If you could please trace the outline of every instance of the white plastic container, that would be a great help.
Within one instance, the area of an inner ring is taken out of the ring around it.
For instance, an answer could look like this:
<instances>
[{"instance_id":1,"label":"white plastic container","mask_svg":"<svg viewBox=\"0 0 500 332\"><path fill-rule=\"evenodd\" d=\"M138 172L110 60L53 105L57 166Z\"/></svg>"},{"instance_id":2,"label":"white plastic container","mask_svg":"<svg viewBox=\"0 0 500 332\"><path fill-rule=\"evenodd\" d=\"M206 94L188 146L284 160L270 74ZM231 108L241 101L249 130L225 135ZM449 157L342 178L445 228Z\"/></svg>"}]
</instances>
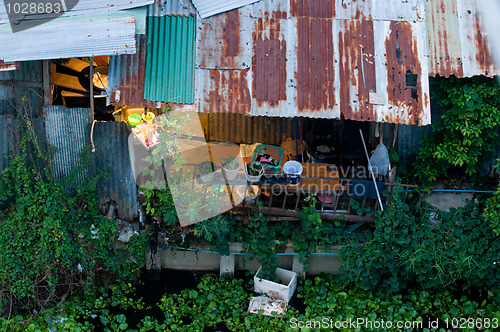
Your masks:
<instances>
[{"instance_id":1,"label":"white plastic container","mask_svg":"<svg viewBox=\"0 0 500 332\"><path fill-rule=\"evenodd\" d=\"M297 287L297 273L280 268L277 268L276 275L280 283L278 283L265 279L259 278L259 274L261 271L262 266L260 266L256 273L254 277L254 284L255 292L265 294L272 299L276 299L285 301L288 303L292 297Z\"/></svg>"}]
</instances>

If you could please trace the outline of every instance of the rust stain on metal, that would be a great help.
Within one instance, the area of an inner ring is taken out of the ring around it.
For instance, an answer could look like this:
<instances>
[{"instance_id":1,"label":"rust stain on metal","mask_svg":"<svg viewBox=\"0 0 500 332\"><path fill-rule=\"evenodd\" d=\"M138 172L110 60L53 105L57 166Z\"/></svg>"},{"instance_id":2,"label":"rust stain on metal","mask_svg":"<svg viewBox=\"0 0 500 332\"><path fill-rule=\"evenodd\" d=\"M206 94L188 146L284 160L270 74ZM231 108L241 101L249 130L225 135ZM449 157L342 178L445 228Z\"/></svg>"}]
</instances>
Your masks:
<instances>
[{"instance_id":1,"label":"rust stain on metal","mask_svg":"<svg viewBox=\"0 0 500 332\"><path fill-rule=\"evenodd\" d=\"M282 38L280 38L281 30L280 20L272 19L263 19L261 18L256 21L253 34L254 48L254 54L252 60L253 77L252 86L252 95L256 100L259 107L264 103L268 103L271 106L275 106L281 101L286 100L286 41Z\"/></svg>"},{"instance_id":2,"label":"rust stain on metal","mask_svg":"<svg viewBox=\"0 0 500 332\"><path fill-rule=\"evenodd\" d=\"M375 121L376 117L373 104L369 104L369 95L370 91L376 92L375 53L373 34L374 34L373 21L364 21L346 20L340 23L339 40L340 64L340 99L341 110L345 117L349 119L361 121ZM355 89L355 96L352 95L352 89Z\"/></svg>"},{"instance_id":3,"label":"rust stain on metal","mask_svg":"<svg viewBox=\"0 0 500 332\"><path fill-rule=\"evenodd\" d=\"M118 89L120 90L120 101L115 103L115 93L111 93L111 104L125 105L135 107L164 108L168 105L163 102L159 103L154 101L145 100L144 97L145 75L145 70L147 43L147 39L146 35L137 35L137 53L128 55L120 55L121 70L120 75L120 80Z\"/></svg>"},{"instance_id":4,"label":"rust stain on metal","mask_svg":"<svg viewBox=\"0 0 500 332\"><path fill-rule=\"evenodd\" d=\"M429 48L431 57L429 73L432 76L438 75L448 77L452 75L459 77L464 77L463 69L460 38L460 34L458 26L458 22L457 5L455 1L443 0L432 0L426 2L426 15L427 27L429 34Z\"/></svg>"},{"instance_id":5,"label":"rust stain on metal","mask_svg":"<svg viewBox=\"0 0 500 332\"><path fill-rule=\"evenodd\" d=\"M313 1L309 0L291 0L290 7L291 5L291 12L292 16L297 17L320 18L335 18L335 0L317 0Z\"/></svg>"},{"instance_id":6,"label":"rust stain on metal","mask_svg":"<svg viewBox=\"0 0 500 332\"><path fill-rule=\"evenodd\" d=\"M207 87L209 90L206 94L207 98L204 104L209 108L202 110L205 112L216 112L235 113L246 114L250 112L251 106L251 98L247 80L246 79L249 69L243 70L209 70L210 82Z\"/></svg>"},{"instance_id":7,"label":"rust stain on metal","mask_svg":"<svg viewBox=\"0 0 500 332\"><path fill-rule=\"evenodd\" d=\"M488 76L491 69L494 65L490 48L487 37L483 35L483 29L480 24L480 18L477 12L475 15L476 26L475 40L476 38L476 60L479 66L481 71L484 75Z\"/></svg>"},{"instance_id":8,"label":"rust stain on metal","mask_svg":"<svg viewBox=\"0 0 500 332\"><path fill-rule=\"evenodd\" d=\"M201 20L201 25L197 28L196 45L197 49L196 56L196 61L199 68L210 69L220 68L229 69L241 69L248 68L251 57L249 54L250 32L248 34L242 33L242 29L247 28L249 18L243 16L243 12L239 8Z\"/></svg>"},{"instance_id":9,"label":"rust stain on metal","mask_svg":"<svg viewBox=\"0 0 500 332\"><path fill-rule=\"evenodd\" d=\"M239 12L236 10L230 10L225 15L225 21L223 25L224 54L224 56L229 57L237 57L239 52L240 38L240 27Z\"/></svg>"},{"instance_id":10,"label":"rust stain on metal","mask_svg":"<svg viewBox=\"0 0 500 332\"><path fill-rule=\"evenodd\" d=\"M299 18L297 27L298 31L298 40L297 59L298 67L296 75L297 81L297 101L298 111L311 110L315 111L333 108L335 106L334 85L334 72L333 59L334 51L332 35L332 20L310 18L312 19Z\"/></svg>"},{"instance_id":11,"label":"rust stain on metal","mask_svg":"<svg viewBox=\"0 0 500 332\"><path fill-rule=\"evenodd\" d=\"M20 62L9 63L5 63L2 61L0 61L0 71L4 71L15 70L20 69Z\"/></svg>"},{"instance_id":12,"label":"rust stain on metal","mask_svg":"<svg viewBox=\"0 0 500 332\"><path fill-rule=\"evenodd\" d=\"M390 34L385 43L385 47L387 55L387 68L388 84L387 88L390 116L386 116L384 121L389 122L396 123L417 124L417 118L419 121L423 111L422 94L422 70L418 53L416 36L413 36L411 22L396 22L392 21L390 24ZM412 88L407 86L407 75L417 74L416 85Z\"/></svg>"}]
</instances>

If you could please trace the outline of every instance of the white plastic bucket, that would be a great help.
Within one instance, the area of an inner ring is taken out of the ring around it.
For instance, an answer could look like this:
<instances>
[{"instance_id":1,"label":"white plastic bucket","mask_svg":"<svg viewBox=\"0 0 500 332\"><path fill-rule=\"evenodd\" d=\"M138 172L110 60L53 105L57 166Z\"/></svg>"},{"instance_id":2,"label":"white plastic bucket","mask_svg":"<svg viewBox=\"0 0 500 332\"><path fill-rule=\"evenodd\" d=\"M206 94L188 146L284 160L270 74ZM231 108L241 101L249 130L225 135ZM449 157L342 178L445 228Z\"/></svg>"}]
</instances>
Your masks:
<instances>
[{"instance_id":1,"label":"white plastic bucket","mask_svg":"<svg viewBox=\"0 0 500 332\"><path fill-rule=\"evenodd\" d=\"M300 181L300 177L302 173L303 169L302 165L299 162L295 161L288 161L284 164L283 169L284 173L287 175L290 181L290 184L294 185L299 183Z\"/></svg>"}]
</instances>

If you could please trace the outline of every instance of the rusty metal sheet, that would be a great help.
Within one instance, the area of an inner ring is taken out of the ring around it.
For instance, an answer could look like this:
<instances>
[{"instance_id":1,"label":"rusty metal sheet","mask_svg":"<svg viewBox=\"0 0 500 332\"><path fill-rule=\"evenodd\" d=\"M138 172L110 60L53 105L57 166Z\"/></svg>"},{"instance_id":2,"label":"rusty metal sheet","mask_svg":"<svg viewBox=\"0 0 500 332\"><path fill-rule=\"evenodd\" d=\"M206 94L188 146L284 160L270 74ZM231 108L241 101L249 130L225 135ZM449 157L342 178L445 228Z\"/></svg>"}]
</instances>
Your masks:
<instances>
[{"instance_id":1,"label":"rusty metal sheet","mask_svg":"<svg viewBox=\"0 0 500 332\"><path fill-rule=\"evenodd\" d=\"M384 94L387 101L386 105L376 105L377 121L393 123L426 125L431 123L428 75L428 64L424 57L427 45L425 37L426 29L425 22L416 22L374 21L376 77L376 91Z\"/></svg>"},{"instance_id":2,"label":"rusty metal sheet","mask_svg":"<svg viewBox=\"0 0 500 332\"><path fill-rule=\"evenodd\" d=\"M251 89L250 84L251 80L250 73L250 69L237 70L201 69L196 69L195 76L196 87L195 90L195 103L199 112L211 113L212 112L232 113L249 114L251 107Z\"/></svg>"},{"instance_id":3,"label":"rusty metal sheet","mask_svg":"<svg viewBox=\"0 0 500 332\"><path fill-rule=\"evenodd\" d=\"M313 1L307 0L290 0L291 15L295 17L318 18L335 18L335 0L317 0Z\"/></svg>"},{"instance_id":4,"label":"rusty metal sheet","mask_svg":"<svg viewBox=\"0 0 500 332\"><path fill-rule=\"evenodd\" d=\"M7 71L16 70L20 68L20 62L6 63L0 60L0 71Z\"/></svg>"},{"instance_id":5,"label":"rusty metal sheet","mask_svg":"<svg viewBox=\"0 0 500 332\"><path fill-rule=\"evenodd\" d=\"M338 34L333 31L338 29L337 21L326 19L310 18L297 18L297 55L296 55L297 67L295 76L297 81L296 101L299 115L304 111L309 116L317 112L328 112L328 118L332 118L340 116L339 111L338 89L336 86L339 82L336 78L338 75L338 61L334 60L338 53Z\"/></svg>"},{"instance_id":6,"label":"rusty metal sheet","mask_svg":"<svg viewBox=\"0 0 500 332\"><path fill-rule=\"evenodd\" d=\"M189 0L155 0L154 3L148 6L148 16L152 16L159 17L167 15L174 15L187 16L196 14L196 10L191 1Z\"/></svg>"},{"instance_id":7,"label":"rusty metal sheet","mask_svg":"<svg viewBox=\"0 0 500 332\"><path fill-rule=\"evenodd\" d=\"M279 146L283 140L289 137L294 137L294 118L258 116L260 117L251 117L240 114L230 113L208 113L206 134L209 141L216 141L251 144L257 142L267 144L275 145Z\"/></svg>"},{"instance_id":8,"label":"rusty metal sheet","mask_svg":"<svg viewBox=\"0 0 500 332\"><path fill-rule=\"evenodd\" d=\"M290 0L268 0L264 1L260 1L248 6L251 8L251 17L256 18L262 18L281 19L288 18L290 14Z\"/></svg>"},{"instance_id":9,"label":"rusty metal sheet","mask_svg":"<svg viewBox=\"0 0 500 332\"><path fill-rule=\"evenodd\" d=\"M191 0L193 4L196 8L198 12L200 17L204 19L217 14L233 10L237 8L243 7L244 9L248 5L255 2L260 0Z\"/></svg>"},{"instance_id":10,"label":"rusty metal sheet","mask_svg":"<svg viewBox=\"0 0 500 332\"><path fill-rule=\"evenodd\" d=\"M335 2L335 18L340 19L373 20L400 21L417 21L425 19L425 7L424 0L386 0L382 1L378 0L331 0ZM307 1L305 0L296 0L299 1Z\"/></svg>"},{"instance_id":11,"label":"rusty metal sheet","mask_svg":"<svg viewBox=\"0 0 500 332\"><path fill-rule=\"evenodd\" d=\"M196 40L196 68L213 69L244 69L250 67L252 55L251 48L251 41L252 33L251 29L250 8L242 8L233 10L205 19L198 18Z\"/></svg>"},{"instance_id":12,"label":"rusty metal sheet","mask_svg":"<svg viewBox=\"0 0 500 332\"><path fill-rule=\"evenodd\" d=\"M108 104L115 105L125 105L133 107L139 107L162 108L166 107L166 103L144 100L145 72L146 55L147 43L147 39L146 35L136 35L137 45L137 54L110 56L109 60L108 81L108 90L110 93L108 100Z\"/></svg>"},{"instance_id":13,"label":"rusty metal sheet","mask_svg":"<svg viewBox=\"0 0 500 332\"><path fill-rule=\"evenodd\" d=\"M287 20L275 19L264 19L260 18L255 20L253 32L253 40L254 46L252 62L253 79L252 82L252 109L258 109L260 114L264 115L286 112L287 104L287 43L285 35Z\"/></svg>"},{"instance_id":14,"label":"rusty metal sheet","mask_svg":"<svg viewBox=\"0 0 500 332\"><path fill-rule=\"evenodd\" d=\"M464 76L469 77L476 75L494 76L500 74L500 70L494 63L492 55L492 49L487 37L483 25L482 27L481 19L477 5L475 0L457 0L457 11L459 28L461 32L460 37Z\"/></svg>"},{"instance_id":15,"label":"rusty metal sheet","mask_svg":"<svg viewBox=\"0 0 500 332\"><path fill-rule=\"evenodd\" d=\"M432 77L438 75L448 77L452 75L459 77L463 77L463 70L461 54L460 32L458 24L457 4L455 0L431 0L426 2L426 19L429 43L429 53L430 57L429 64L429 73Z\"/></svg>"},{"instance_id":16,"label":"rusty metal sheet","mask_svg":"<svg viewBox=\"0 0 500 332\"><path fill-rule=\"evenodd\" d=\"M428 35L430 59L430 76L438 75L448 77L452 75L459 77L471 77L477 75L494 76L500 74L500 68L494 64L490 46L482 25L476 1L472 0L427 0L426 5L426 19Z\"/></svg>"},{"instance_id":17,"label":"rusty metal sheet","mask_svg":"<svg viewBox=\"0 0 500 332\"><path fill-rule=\"evenodd\" d=\"M340 82L340 93L342 112L347 119L362 121L376 121L377 118L374 105L369 103L369 97L370 91L376 92L375 53L373 21L359 20L342 20L339 24Z\"/></svg>"}]
</instances>

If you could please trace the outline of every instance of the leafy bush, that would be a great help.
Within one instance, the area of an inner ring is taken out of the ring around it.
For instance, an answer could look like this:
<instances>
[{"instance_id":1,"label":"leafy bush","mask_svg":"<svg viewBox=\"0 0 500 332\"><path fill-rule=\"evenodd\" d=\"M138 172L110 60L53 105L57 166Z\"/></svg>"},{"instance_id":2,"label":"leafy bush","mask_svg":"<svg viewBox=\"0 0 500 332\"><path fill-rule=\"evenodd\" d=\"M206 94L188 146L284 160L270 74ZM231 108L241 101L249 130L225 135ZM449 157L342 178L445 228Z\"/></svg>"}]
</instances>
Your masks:
<instances>
[{"instance_id":1,"label":"leafy bush","mask_svg":"<svg viewBox=\"0 0 500 332\"><path fill-rule=\"evenodd\" d=\"M100 177L87 176L84 186L72 191L51 176L49 162L50 156L37 142L29 130L25 130L20 143L21 149L19 154L11 157L8 168L0 173L0 205L7 208L0 213L0 314L13 314L19 309L39 310L56 304L75 292L83 290L87 296L95 294L99 286L109 277L119 276L124 280L130 279L141 265L126 259L122 265L116 262L121 255L113 249L116 230L115 223L100 215L96 192L96 184ZM134 259L142 263L142 257L138 256ZM76 168L75 173L83 170Z\"/></svg>"},{"instance_id":2,"label":"leafy bush","mask_svg":"<svg viewBox=\"0 0 500 332\"><path fill-rule=\"evenodd\" d=\"M458 79L454 77L448 78L438 78L439 87L438 102L444 111L441 122L433 126L435 136L424 141L414 163L416 178L423 182L436 181L440 175L445 175L449 165L464 167L467 174L474 174L479 163L493 148L498 135L495 128L500 122L500 92L497 80L477 77Z\"/></svg>"},{"instance_id":3,"label":"leafy bush","mask_svg":"<svg viewBox=\"0 0 500 332\"><path fill-rule=\"evenodd\" d=\"M157 331L285 331L339 330L346 331L364 330L384 331L389 329L383 328L368 328L362 325L356 329L350 326L335 328L336 324L362 319L367 324L384 321L394 323L393 330L438 330L430 323L444 325L447 319L449 328L463 320L468 324L470 319L474 319L474 328L466 326L465 331L474 331L481 323L483 331L495 331L500 323L500 304L492 291L488 293L480 303L464 297L454 298L448 291L431 293L417 289L413 289L404 294L391 294L378 291L368 291L358 287L346 287L338 284L333 275L323 275L301 283L297 290L297 298L302 300L304 309L302 314L289 305L287 312L281 318L275 315L271 317L248 313L247 311L252 292L244 286L244 281L220 279L212 275L205 275L195 289L186 289L177 294L165 294L157 305L160 312L154 317L148 315L140 300L131 300L129 293L103 300L68 302L63 306L64 310L58 312L48 311L42 315L31 317L16 316L10 319L0 318L0 326L3 330L44 331L48 328L67 331ZM140 323L135 326L128 322L125 309L130 307L129 303L133 303L137 313L142 316ZM396 329L396 322L423 324Z\"/></svg>"},{"instance_id":4,"label":"leafy bush","mask_svg":"<svg viewBox=\"0 0 500 332\"><path fill-rule=\"evenodd\" d=\"M392 202L375 220L375 229L371 238L364 244L347 246L343 246L341 252L342 262L342 277L345 282L357 283L368 289L382 289L393 293L416 283L427 289L438 289L463 283L464 287L482 287L491 289L495 287L500 279L500 272L497 262L500 249L500 240L484 222L477 203L470 203L466 208L452 209L449 213L438 212L442 220L437 226L429 223L429 217L425 210L411 211L410 206L402 201L398 192L400 188L395 188Z\"/></svg>"},{"instance_id":5,"label":"leafy bush","mask_svg":"<svg viewBox=\"0 0 500 332\"><path fill-rule=\"evenodd\" d=\"M486 206L483 215L486 221L489 221L493 229L493 232L498 236L500 236L500 183L499 183L496 191L492 197L487 200ZM495 167L500 170L500 163Z\"/></svg>"}]
</instances>

